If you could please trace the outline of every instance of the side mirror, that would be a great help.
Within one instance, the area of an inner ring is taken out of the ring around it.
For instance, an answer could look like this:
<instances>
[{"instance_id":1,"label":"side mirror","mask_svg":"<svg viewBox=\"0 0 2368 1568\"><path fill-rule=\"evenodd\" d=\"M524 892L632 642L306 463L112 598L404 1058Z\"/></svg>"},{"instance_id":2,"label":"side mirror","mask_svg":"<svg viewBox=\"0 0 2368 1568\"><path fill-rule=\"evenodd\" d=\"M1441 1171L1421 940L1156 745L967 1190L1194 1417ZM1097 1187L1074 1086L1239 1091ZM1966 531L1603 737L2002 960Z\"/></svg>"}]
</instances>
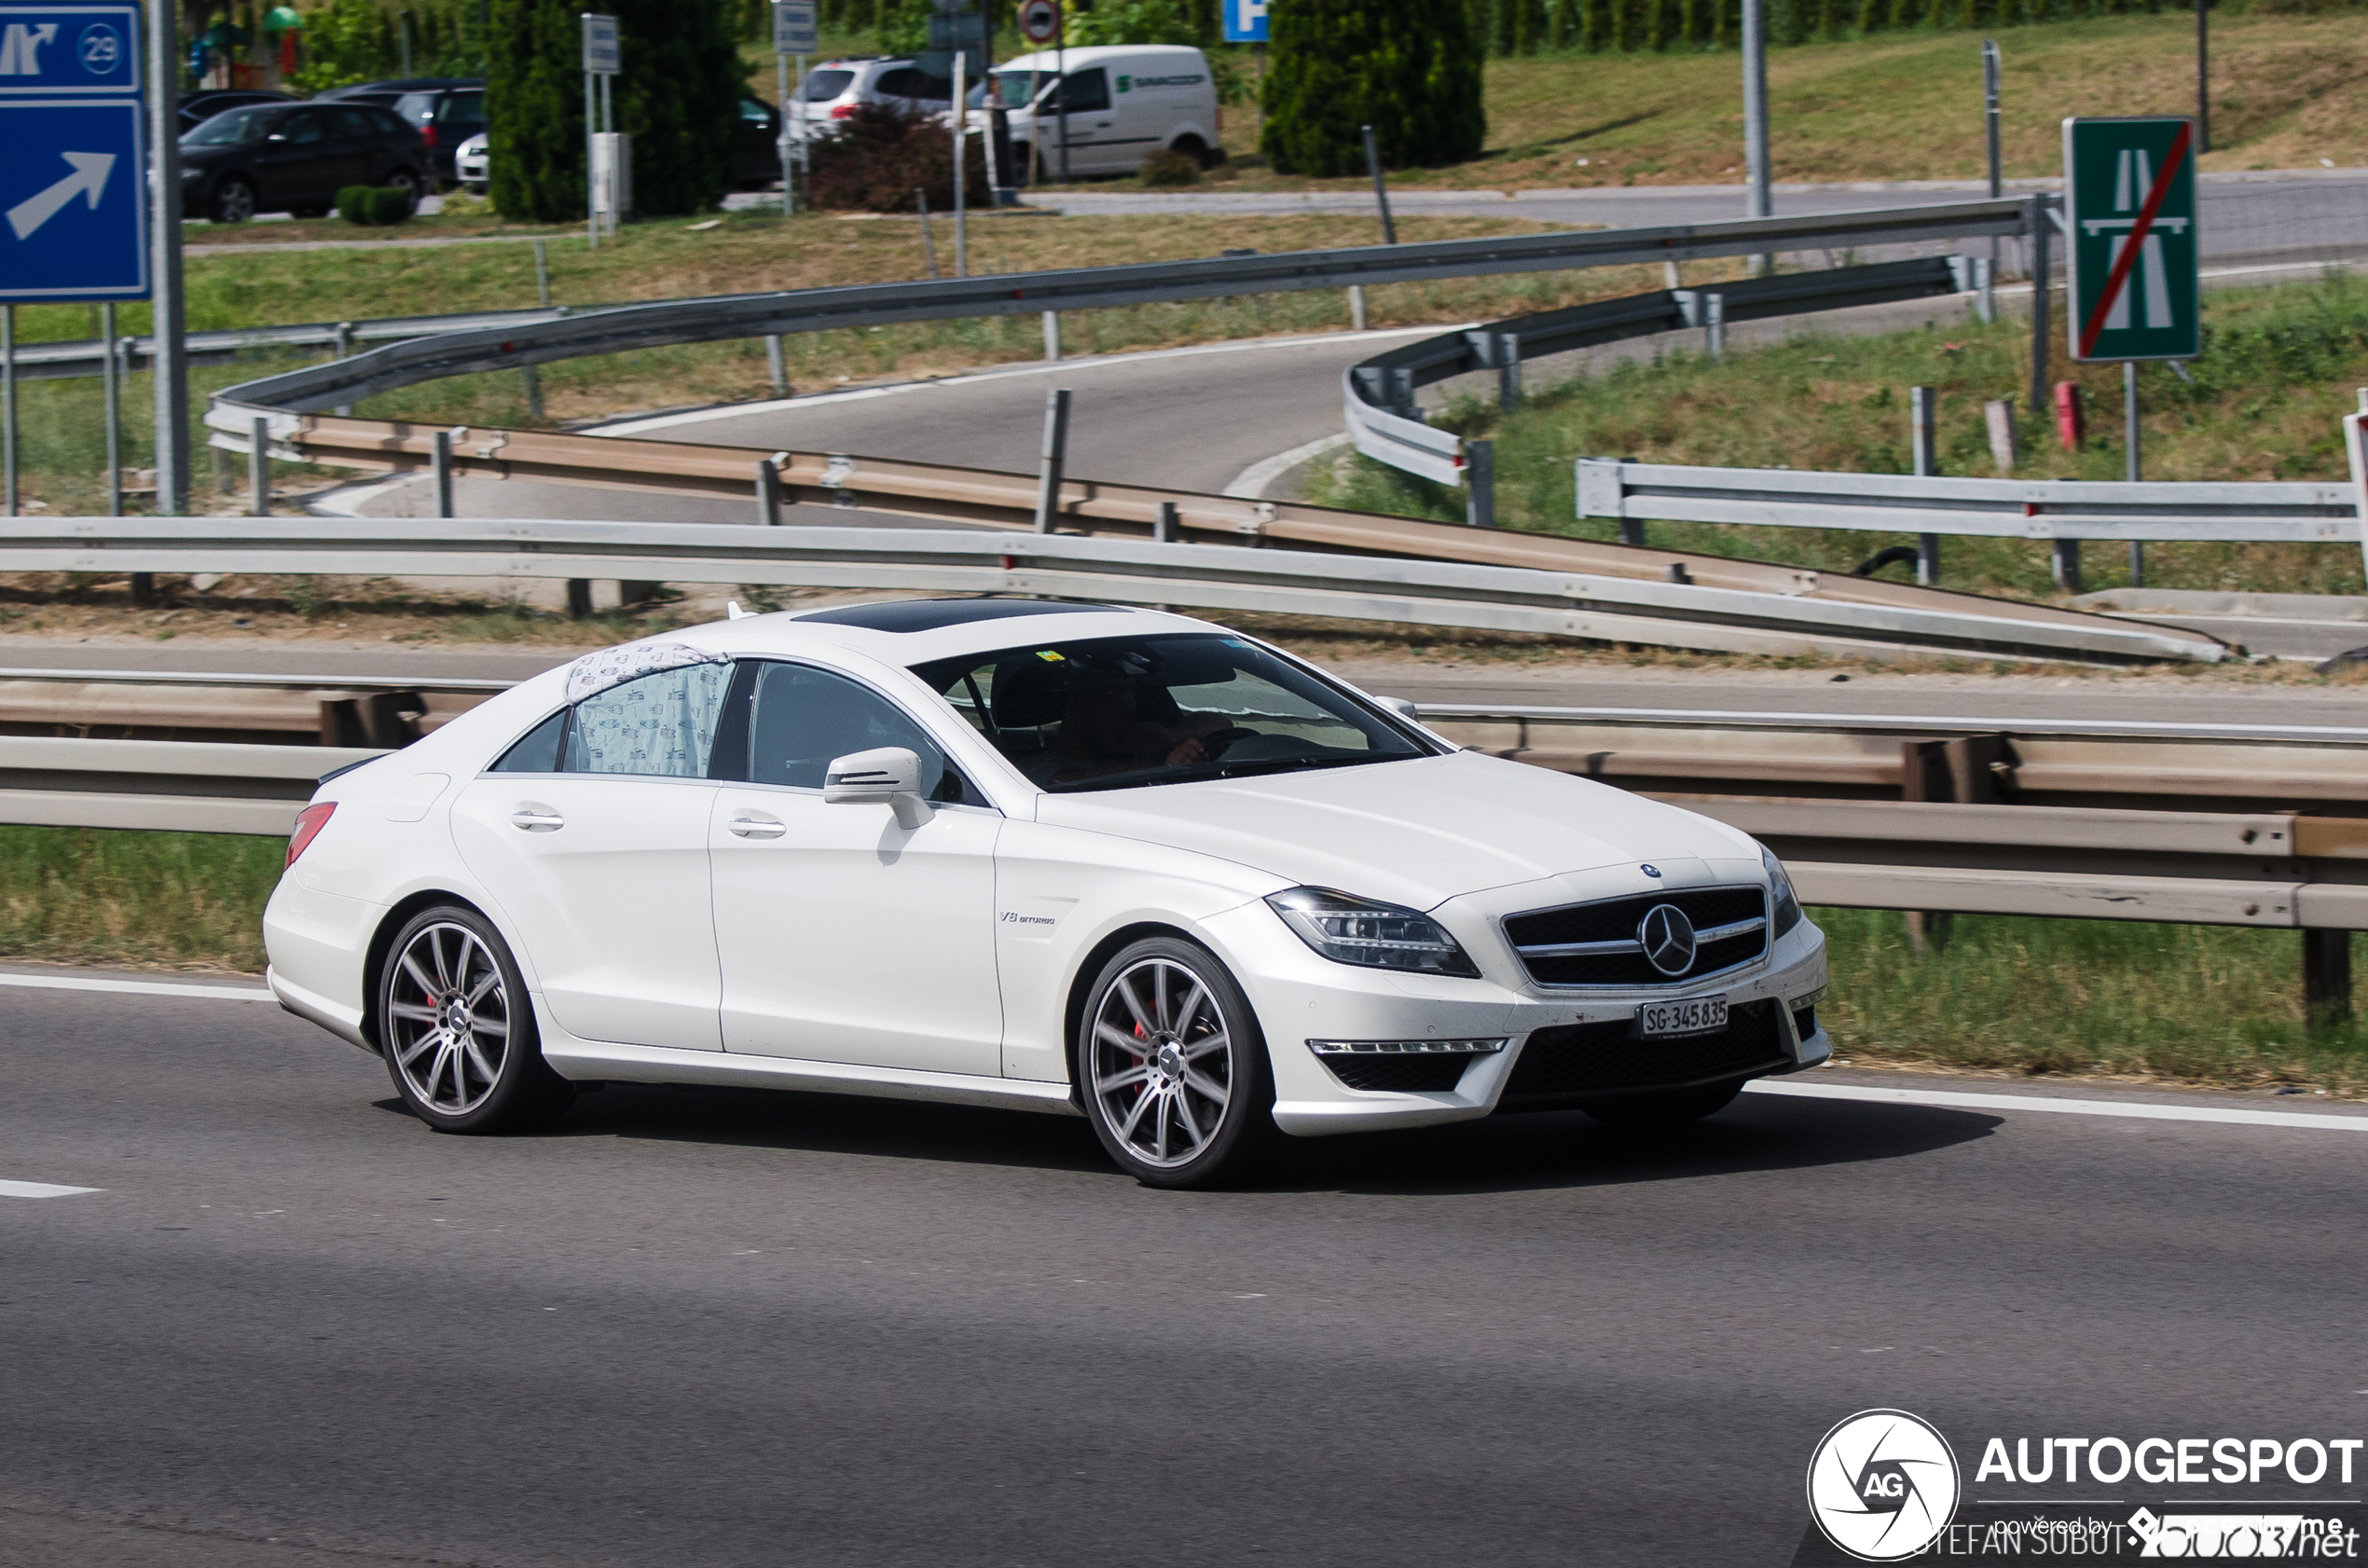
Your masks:
<instances>
[{"instance_id":1,"label":"side mirror","mask_svg":"<svg viewBox=\"0 0 2368 1568\"><path fill-rule=\"evenodd\" d=\"M914 828L928 820L932 810L922 795L920 761L915 752L906 748L882 748L836 758L826 768L824 791L825 804L886 803L892 807L901 827Z\"/></svg>"},{"instance_id":2,"label":"side mirror","mask_svg":"<svg viewBox=\"0 0 2368 1568\"><path fill-rule=\"evenodd\" d=\"M1417 704L1408 699L1378 695L1374 695L1372 700L1411 722L1420 722Z\"/></svg>"}]
</instances>

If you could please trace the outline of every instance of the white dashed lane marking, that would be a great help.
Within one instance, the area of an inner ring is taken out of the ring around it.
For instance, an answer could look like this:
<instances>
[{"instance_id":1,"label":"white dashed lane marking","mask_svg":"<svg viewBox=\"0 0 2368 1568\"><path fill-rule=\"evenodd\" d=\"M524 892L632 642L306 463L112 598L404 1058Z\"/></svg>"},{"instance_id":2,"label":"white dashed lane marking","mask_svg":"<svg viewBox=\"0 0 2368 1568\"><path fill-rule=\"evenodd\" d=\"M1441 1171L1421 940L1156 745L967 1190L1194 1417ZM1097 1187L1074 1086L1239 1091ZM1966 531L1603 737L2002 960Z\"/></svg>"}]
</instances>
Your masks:
<instances>
[{"instance_id":1,"label":"white dashed lane marking","mask_svg":"<svg viewBox=\"0 0 2368 1568\"><path fill-rule=\"evenodd\" d=\"M101 1189L0 1179L0 1197L35 1199L62 1197L99 1192L104 1190Z\"/></svg>"},{"instance_id":2,"label":"white dashed lane marking","mask_svg":"<svg viewBox=\"0 0 2368 1568\"><path fill-rule=\"evenodd\" d=\"M35 974L0 973L0 986L100 992L178 997L194 997L277 1003L277 998L267 988L239 985L213 985Z\"/></svg>"}]
</instances>

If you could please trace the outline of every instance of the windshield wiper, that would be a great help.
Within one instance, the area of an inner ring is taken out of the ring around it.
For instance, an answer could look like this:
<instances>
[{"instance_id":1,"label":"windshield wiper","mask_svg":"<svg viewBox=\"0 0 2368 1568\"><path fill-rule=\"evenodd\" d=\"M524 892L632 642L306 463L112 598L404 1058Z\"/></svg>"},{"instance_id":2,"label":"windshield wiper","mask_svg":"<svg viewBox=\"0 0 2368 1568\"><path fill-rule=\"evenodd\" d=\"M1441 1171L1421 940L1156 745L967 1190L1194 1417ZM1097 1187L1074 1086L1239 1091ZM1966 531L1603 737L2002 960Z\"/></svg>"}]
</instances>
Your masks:
<instances>
[{"instance_id":1,"label":"windshield wiper","mask_svg":"<svg viewBox=\"0 0 2368 1568\"><path fill-rule=\"evenodd\" d=\"M1386 761L1411 760L1421 753L1407 752L1315 758L1270 759L1227 763L1222 759L1187 766L1162 766L1047 785L1049 791L1059 792L1153 786L1219 778L1368 764Z\"/></svg>"}]
</instances>

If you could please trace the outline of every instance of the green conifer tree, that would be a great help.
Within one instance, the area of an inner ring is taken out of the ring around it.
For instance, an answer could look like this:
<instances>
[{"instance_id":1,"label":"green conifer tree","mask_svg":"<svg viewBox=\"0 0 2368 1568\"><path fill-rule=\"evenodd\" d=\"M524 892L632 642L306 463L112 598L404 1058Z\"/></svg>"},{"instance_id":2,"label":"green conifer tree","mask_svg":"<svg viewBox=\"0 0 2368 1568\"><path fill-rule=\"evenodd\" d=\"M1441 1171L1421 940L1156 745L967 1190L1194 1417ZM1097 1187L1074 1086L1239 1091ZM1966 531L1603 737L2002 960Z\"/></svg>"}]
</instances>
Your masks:
<instances>
[{"instance_id":1,"label":"green conifer tree","mask_svg":"<svg viewBox=\"0 0 2368 1568\"><path fill-rule=\"evenodd\" d=\"M1486 130L1481 80L1483 43L1471 27L1466 7L1426 0L1273 0L1269 12L1271 68L1264 89L1260 150L1276 170L1319 176L1350 175L1365 172L1360 126L1372 125L1384 167L1439 166L1472 158L1481 150Z\"/></svg>"}]
</instances>

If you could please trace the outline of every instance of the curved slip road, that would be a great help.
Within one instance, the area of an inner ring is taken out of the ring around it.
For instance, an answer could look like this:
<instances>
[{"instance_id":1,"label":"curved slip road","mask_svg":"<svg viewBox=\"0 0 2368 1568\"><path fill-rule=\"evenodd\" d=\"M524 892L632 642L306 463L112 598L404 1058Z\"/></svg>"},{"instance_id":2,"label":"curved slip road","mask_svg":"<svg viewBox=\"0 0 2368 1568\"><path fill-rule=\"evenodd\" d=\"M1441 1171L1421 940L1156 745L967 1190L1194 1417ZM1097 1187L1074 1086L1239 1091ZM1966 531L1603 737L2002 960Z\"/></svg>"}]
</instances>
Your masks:
<instances>
[{"instance_id":1,"label":"curved slip road","mask_svg":"<svg viewBox=\"0 0 2368 1568\"><path fill-rule=\"evenodd\" d=\"M376 1062L255 1000L0 985L0 1180L99 1190L0 1200L0 1319L9 1419L0 1423L0 1563L867 1564L1783 1564L1802 1538L1801 1474L1818 1435L1853 1410L1897 1405L1937 1423L1969 1467L1988 1434L2353 1433L2368 1382L2350 1327L2368 1272L2345 1227L2368 1192L2368 1118L2279 1120L2294 1099L2075 1091L2125 1111L2165 1101L2271 1125L2048 1113L2017 1095L1945 1107L1754 1093L1698 1131L1649 1143L1561 1116L1300 1145L1271 1179L1239 1193L1159 1195L1110 1173L1078 1121L763 1093L620 1088L585 1098L552 1135L503 1141L436 1137L396 1110ZM1906 1075L1821 1072L1810 1089L1879 1093L1934 1087Z\"/></svg>"}]
</instances>

